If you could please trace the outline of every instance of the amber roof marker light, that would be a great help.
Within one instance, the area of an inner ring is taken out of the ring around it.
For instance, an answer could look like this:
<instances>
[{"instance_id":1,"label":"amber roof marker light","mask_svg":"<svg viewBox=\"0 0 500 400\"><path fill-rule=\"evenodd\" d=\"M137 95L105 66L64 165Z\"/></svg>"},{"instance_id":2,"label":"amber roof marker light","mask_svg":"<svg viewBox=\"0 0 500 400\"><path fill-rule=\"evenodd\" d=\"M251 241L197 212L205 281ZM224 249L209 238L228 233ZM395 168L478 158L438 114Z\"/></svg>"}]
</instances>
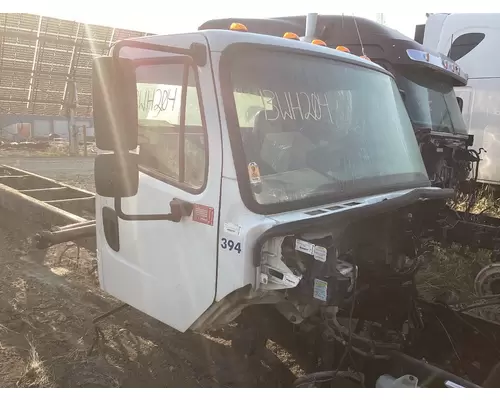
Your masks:
<instances>
[{"instance_id":1,"label":"amber roof marker light","mask_svg":"<svg viewBox=\"0 0 500 400\"><path fill-rule=\"evenodd\" d=\"M300 41L300 37L296 34L292 32L286 32L283 36L283 38L288 39Z\"/></svg>"},{"instance_id":2,"label":"amber roof marker light","mask_svg":"<svg viewBox=\"0 0 500 400\"><path fill-rule=\"evenodd\" d=\"M350 53L350 49L345 46L340 45L336 47L336 50L348 53Z\"/></svg>"},{"instance_id":3,"label":"amber roof marker light","mask_svg":"<svg viewBox=\"0 0 500 400\"><path fill-rule=\"evenodd\" d=\"M249 32L246 26L244 24L238 23L237 24L236 22L231 24L229 29L233 31Z\"/></svg>"},{"instance_id":4,"label":"amber roof marker light","mask_svg":"<svg viewBox=\"0 0 500 400\"><path fill-rule=\"evenodd\" d=\"M313 44L322 46L327 47L326 43L322 40L318 39L313 39L311 43Z\"/></svg>"}]
</instances>

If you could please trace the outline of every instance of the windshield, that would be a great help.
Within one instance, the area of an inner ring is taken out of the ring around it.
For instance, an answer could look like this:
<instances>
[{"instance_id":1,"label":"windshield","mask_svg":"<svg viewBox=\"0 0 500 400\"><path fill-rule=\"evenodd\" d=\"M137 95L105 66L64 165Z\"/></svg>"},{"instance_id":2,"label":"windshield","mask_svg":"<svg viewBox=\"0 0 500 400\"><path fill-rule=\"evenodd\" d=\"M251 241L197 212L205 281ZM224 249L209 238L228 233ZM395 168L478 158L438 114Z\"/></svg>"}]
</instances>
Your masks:
<instances>
[{"instance_id":1,"label":"windshield","mask_svg":"<svg viewBox=\"0 0 500 400\"><path fill-rule=\"evenodd\" d=\"M453 87L450 83L444 82L439 80L428 71L425 73L409 70L405 70L397 78L399 84L405 93L405 103L411 119L414 125L415 129L431 129L432 131L448 133L467 134L467 130L461 113Z\"/></svg>"},{"instance_id":2,"label":"windshield","mask_svg":"<svg viewBox=\"0 0 500 400\"><path fill-rule=\"evenodd\" d=\"M362 67L324 58L258 49L231 57L230 68L233 95L239 126L237 134L242 138L245 160L237 158L236 163L245 161L254 199L261 205L306 200L319 196L347 198L362 193L382 193L396 188L417 186L428 180L411 123L394 80L386 74Z\"/></svg>"}]
</instances>

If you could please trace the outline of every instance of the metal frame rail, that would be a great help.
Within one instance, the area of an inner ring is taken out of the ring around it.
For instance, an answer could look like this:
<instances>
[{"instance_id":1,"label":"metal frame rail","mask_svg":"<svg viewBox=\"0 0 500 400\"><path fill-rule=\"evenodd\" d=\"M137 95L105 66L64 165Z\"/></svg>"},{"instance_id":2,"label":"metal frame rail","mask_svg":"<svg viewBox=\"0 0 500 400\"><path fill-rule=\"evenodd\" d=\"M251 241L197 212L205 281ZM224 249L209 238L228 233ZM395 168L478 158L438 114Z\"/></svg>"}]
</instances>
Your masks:
<instances>
[{"instance_id":1,"label":"metal frame rail","mask_svg":"<svg viewBox=\"0 0 500 400\"><path fill-rule=\"evenodd\" d=\"M91 192L81 189L17 168L0 164L0 207L20 216L20 220L44 229L35 236L35 246L40 249L47 248L55 244L71 241L77 241L80 245L94 251L96 246L95 237L95 194Z\"/></svg>"}]
</instances>

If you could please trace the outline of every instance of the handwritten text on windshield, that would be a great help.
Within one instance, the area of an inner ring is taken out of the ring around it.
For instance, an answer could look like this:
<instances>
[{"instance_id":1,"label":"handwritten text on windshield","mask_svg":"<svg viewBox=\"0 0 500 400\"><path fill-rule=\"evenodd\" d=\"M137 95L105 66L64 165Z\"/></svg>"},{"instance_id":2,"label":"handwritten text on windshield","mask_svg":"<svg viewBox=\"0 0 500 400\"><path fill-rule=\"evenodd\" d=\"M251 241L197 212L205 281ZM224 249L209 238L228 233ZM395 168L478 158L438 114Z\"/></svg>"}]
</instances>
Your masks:
<instances>
[{"instance_id":1,"label":"handwritten text on windshield","mask_svg":"<svg viewBox=\"0 0 500 400\"><path fill-rule=\"evenodd\" d=\"M274 91L266 90L261 90L260 93L263 103L268 106L265 111L266 120L273 121L280 119L285 120L309 120L318 121L325 120L333 124L333 119L332 115L326 94L322 93L290 92L283 92L279 93Z\"/></svg>"}]
</instances>

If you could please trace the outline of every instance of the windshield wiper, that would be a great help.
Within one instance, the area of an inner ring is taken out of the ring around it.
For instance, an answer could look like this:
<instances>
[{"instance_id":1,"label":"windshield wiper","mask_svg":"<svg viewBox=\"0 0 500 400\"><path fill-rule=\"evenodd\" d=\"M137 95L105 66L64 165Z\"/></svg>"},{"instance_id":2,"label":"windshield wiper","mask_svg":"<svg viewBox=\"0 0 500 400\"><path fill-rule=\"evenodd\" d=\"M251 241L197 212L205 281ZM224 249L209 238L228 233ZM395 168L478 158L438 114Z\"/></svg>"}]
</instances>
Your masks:
<instances>
[{"instance_id":1,"label":"windshield wiper","mask_svg":"<svg viewBox=\"0 0 500 400\"><path fill-rule=\"evenodd\" d=\"M334 191L337 192L344 192L346 189L349 183L353 183L354 182L335 180L337 181L329 182L319 186L315 189L313 191L314 194L326 193ZM329 178L331 178L330 175Z\"/></svg>"},{"instance_id":2,"label":"windshield wiper","mask_svg":"<svg viewBox=\"0 0 500 400\"><path fill-rule=\"evenodd\" d=\"M431 128L426 127L424 128L415 128L414 130L415 134L430 134L432 130Z\"/></svg>"}]
</instances>

